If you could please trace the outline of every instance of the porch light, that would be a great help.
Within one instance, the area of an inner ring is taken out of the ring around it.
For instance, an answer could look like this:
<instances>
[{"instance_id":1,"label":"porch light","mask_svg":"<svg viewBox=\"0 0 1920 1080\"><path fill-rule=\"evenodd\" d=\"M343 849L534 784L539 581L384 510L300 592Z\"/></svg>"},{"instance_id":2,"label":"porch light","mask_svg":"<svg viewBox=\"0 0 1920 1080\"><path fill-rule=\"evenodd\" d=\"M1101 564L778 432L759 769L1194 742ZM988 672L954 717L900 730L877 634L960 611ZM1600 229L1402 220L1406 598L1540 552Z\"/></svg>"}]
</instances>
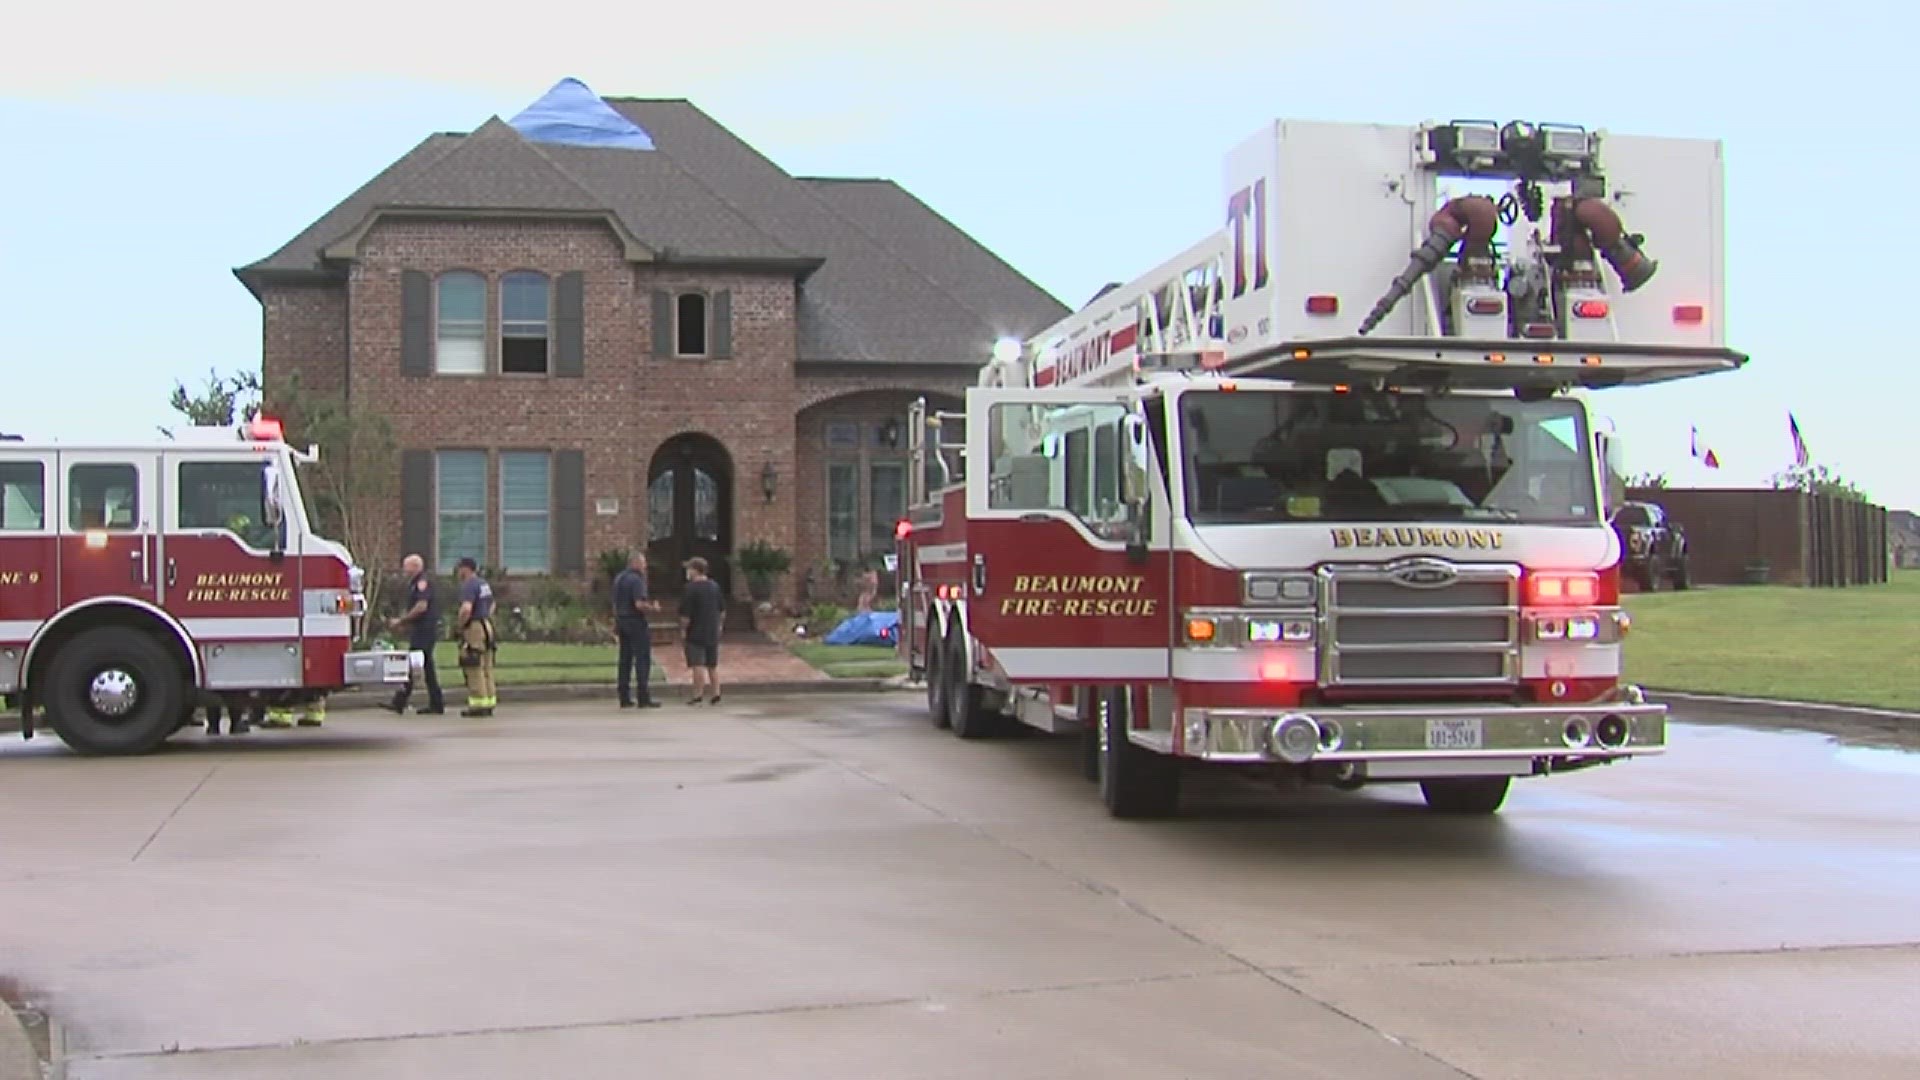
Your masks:
<instances>
[{"instance_id":1,"label":"porch light","mask_svg":"<svg viewBox=\"0 0 1920 1080\"><path fill-rule=\"evenodd\" d=\"M764 464L761 474L761 483L763 495L766 502L771 503L776 496L778 475L777 469L771 460Z\"/></svg>"}]
</instances>

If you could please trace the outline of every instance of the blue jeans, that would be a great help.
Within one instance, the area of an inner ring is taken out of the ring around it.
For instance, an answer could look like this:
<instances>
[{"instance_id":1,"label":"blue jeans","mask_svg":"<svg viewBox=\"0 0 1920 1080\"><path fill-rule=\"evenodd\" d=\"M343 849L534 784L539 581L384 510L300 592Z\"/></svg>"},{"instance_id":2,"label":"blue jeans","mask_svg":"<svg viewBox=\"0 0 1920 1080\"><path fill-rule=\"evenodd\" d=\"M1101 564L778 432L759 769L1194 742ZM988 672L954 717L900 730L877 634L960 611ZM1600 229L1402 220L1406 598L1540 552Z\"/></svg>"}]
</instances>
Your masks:
<instances>
[{"instance_id":1,"label":"blue jeans","mask_svg":"<svg viewBox=\"0 0 1920 1080\"><path fill-rule=\"evenodd\" d=\"M625 703L635 700L631 693L632 679L637 675L639 689L638 700L645 701L650 699L651 650L650 627L645 619L622 617L616 620L616 629L619 645L619 663L617 679L618 701Z\"/></svg>"}]
</instances>

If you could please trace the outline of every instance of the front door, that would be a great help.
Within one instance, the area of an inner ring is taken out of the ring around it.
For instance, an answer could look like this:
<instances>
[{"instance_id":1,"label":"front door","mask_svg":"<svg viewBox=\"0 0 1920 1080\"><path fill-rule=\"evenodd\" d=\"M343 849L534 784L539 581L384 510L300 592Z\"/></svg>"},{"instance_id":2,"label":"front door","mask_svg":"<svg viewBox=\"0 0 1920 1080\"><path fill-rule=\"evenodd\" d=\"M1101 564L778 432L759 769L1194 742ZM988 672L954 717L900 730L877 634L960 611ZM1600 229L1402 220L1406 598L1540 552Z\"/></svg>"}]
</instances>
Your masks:
<instances>
[{"instance_id":1,"label":"front door","mask_svg":"<svg viewBox=\"0 0 1920 1080\"><path fill-rule=\"evenodd\" d=\"M155 453L79 451L59 453L58 459L63 475L63 523L60 540L60 602L64 607L94 597L119 595L159 604L162 549L158 534L163 481Z\"/></svg>"},{"instance_id":2,"label":"front door","mask_svg":"<svg viewBox=\"0 0 1920 1080\"><path fill-rule=\"evenodd\" d=\"M169 494L165 511L166 549L162 577L167 607L198 640L299 642L302 594L299 553L286 551L287 531L284 519L277 528L266 525L267 470L275 464L273 454L194 454L190 449L162 455Z\"/></svg>"},{"instance_id":3,"label":"front door","mask_svg":"<svg viewBox=\"0 0 1920 1080\"><path fill-rule=\"evenodd\" d=\"M969 628L1015 683L1141 682L1168 676L1172 623L1165 495L1156 484L1149 507L1147 556L1140 562L1127 553L1128 518L1120 480L1128 458L1125 421L1132 411L1130 394L1090 389L1024 390L973 388L967 391L967 595Z\"/></svg>"},{"instance_id":4,"label":"front door","mask_svg":"<svg viewBox=\"0 0 1920 1080\"><path fill-rule=\"evenodd\" d=\"M723 447L706 436L686 435L667 441L655 455L649 470L648 499L649 531L649 583L653 593L676 594L685 580L683 563L696 556L704 558L723 595L732 596L729 559L732 548L732 465Z\"/></svg>"}]
</instances>

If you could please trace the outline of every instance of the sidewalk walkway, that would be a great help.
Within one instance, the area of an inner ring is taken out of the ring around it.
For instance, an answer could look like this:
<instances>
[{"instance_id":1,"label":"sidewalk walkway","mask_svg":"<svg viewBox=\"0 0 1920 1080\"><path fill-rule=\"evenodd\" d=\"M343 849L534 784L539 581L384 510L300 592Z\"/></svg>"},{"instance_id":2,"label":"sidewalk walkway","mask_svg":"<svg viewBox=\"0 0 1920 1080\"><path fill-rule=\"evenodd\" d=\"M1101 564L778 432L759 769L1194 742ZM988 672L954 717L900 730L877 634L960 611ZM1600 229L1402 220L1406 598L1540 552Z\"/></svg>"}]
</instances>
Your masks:
<instances>
[{"instance_id":1,"label":"sidewalk walkway","mask_svg":"<svg viewBox=\"0 0 1920 1080\"><path fill-rule=\"evenodd\" d=\"M720 645L718 673L723 695L728 684L816 682L829 681L829 677L776 642L727 639ZM690 678L682 647L676 645L656 646L653 655L654 661L665 673L669 686L689 687Z\"/></svg>"}]
</instances>

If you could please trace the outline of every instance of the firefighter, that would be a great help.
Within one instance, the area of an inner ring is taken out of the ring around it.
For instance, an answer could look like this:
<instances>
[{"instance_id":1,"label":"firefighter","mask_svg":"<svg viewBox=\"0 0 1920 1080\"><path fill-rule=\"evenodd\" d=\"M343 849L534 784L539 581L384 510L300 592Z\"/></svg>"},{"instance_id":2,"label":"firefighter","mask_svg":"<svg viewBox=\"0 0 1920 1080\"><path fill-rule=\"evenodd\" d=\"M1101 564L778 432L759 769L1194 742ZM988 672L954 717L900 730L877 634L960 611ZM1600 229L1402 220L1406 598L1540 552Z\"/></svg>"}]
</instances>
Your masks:
<instances>
[{"instance_id":1,"label":"firefighter","mask_svg":"<svg viewBox=\"0 0 1920 1080\"><path fill-rule=\"evenodd\" d=\"M486 717L492 715L496 704L494 677L494 657L497 650L497 642L491 617L494 599L490 585L478 574L476 560L465 556L457 563L456 574L459 584L459 605L457 618L460 646L459 661L468 691L467 706L460 714L466 717Z\"/></svg>"}]
</instances>

